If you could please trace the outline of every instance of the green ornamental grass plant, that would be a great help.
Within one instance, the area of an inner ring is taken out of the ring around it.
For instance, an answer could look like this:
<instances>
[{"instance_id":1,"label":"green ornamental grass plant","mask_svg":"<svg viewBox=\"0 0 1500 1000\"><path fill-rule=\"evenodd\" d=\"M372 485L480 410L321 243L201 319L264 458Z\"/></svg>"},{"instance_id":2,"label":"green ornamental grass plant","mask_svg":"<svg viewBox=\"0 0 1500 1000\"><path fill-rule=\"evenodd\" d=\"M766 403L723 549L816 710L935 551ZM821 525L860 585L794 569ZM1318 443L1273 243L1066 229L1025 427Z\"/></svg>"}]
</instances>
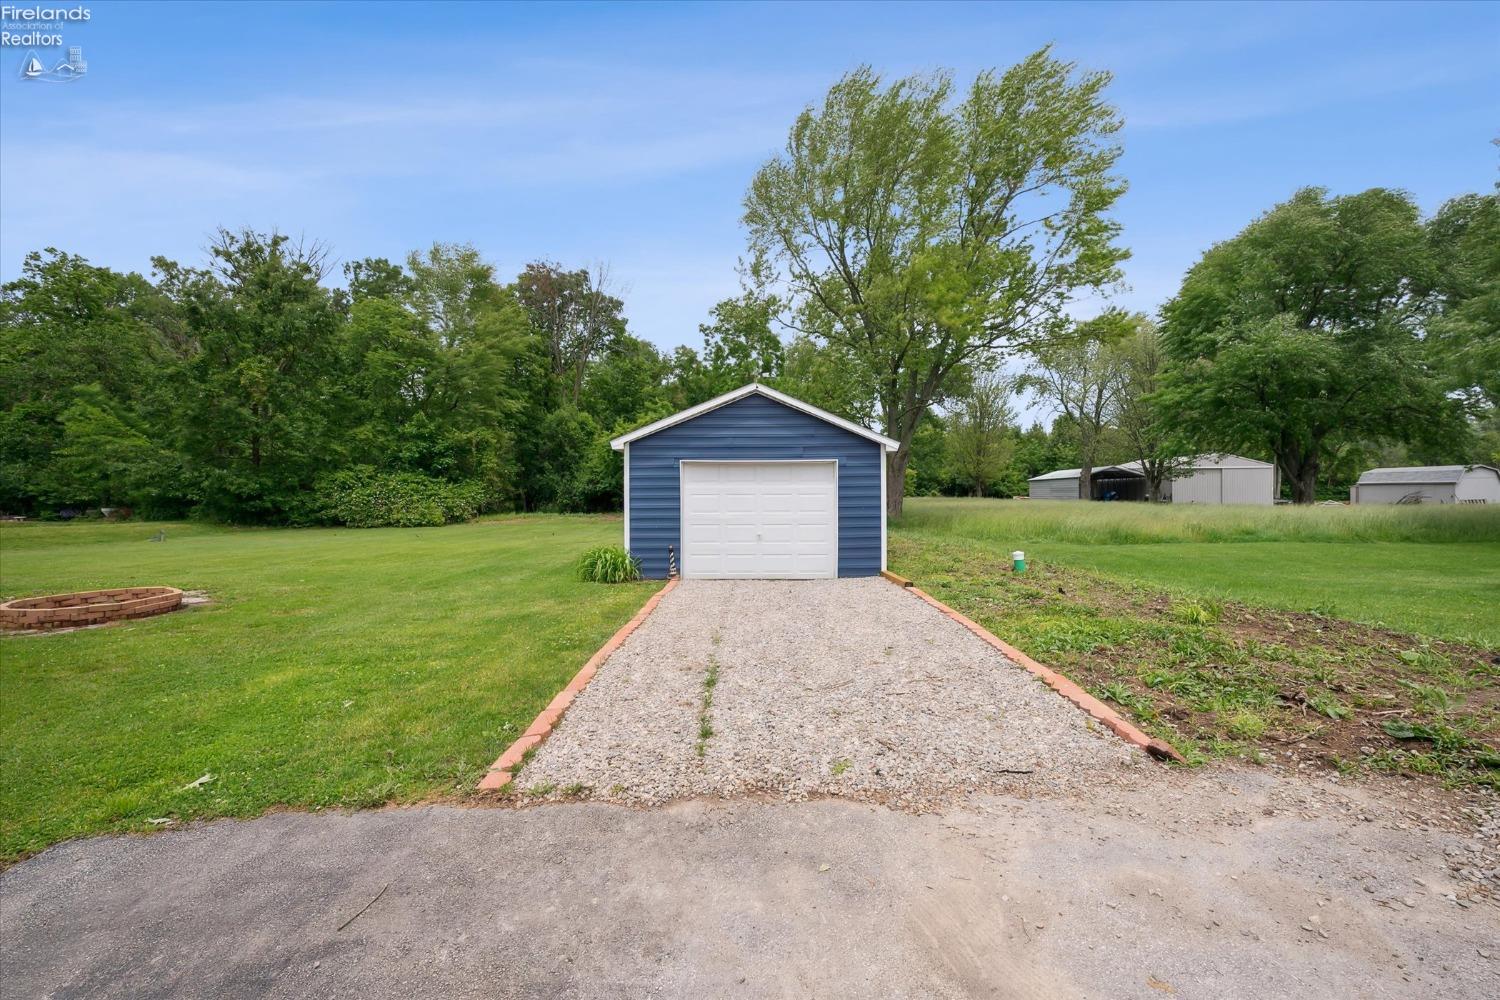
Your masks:
<instances>
[{"instance_id":1,"label":"green ornamental grass plant","mask_svg":"<svg viewBox=\"0 0 1500 1000\"><path fill-rule=\"evenodd\" d=\"M579 579L585 582L604 583L619 583L635 581L641 578L639 562L620 546L598 546L587 551L579 561L577 571Z\"/></svg>"}]
</instances>

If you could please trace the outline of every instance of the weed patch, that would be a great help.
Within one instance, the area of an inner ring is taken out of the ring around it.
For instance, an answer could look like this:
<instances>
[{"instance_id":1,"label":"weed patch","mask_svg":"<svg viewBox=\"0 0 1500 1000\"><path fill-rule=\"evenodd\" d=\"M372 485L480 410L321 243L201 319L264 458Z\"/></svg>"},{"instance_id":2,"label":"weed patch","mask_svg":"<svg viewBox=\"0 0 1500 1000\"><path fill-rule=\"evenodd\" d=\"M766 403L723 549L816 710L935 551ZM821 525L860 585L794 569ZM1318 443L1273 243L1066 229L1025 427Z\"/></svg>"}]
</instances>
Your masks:
<instances>
[{"instance_id":1,"label":"weed patch","mask_svg":"<svg viewBox=\"0 0 1500 1000\"><path fill-rule=\"evenodd\" d=\"M1193 764L1232 755L1259 763L1306 761L1343 770L1374 769L1433 776L1447 783L1500 785L1500 665L1489 650L1315 615L1177 595L1071 568L1034 563L1024 578L1005 571L1000 553L972 541L897 534L891 537L891 558L898 571L1024 651L1057 668L1132 717L1146 732L1172 742Z\"/></svg>"},{"instance_id":2,"label":"weed patch","mask_svg":"<svg viewBox=\"0 0 1500 1000\"><path fill-rule=\"evenodd\" d=\"M714 689L717 683L719 672L719 663L716 656L711 653L708 658L708 664L704 680L704 690L699 719L699 730L695 750L696 755L700 758L704 757L708 742L714 734L711 718ZM716 647L719 643L720 638L716 632L711 641Z\"/></svg>"}]
</instances>

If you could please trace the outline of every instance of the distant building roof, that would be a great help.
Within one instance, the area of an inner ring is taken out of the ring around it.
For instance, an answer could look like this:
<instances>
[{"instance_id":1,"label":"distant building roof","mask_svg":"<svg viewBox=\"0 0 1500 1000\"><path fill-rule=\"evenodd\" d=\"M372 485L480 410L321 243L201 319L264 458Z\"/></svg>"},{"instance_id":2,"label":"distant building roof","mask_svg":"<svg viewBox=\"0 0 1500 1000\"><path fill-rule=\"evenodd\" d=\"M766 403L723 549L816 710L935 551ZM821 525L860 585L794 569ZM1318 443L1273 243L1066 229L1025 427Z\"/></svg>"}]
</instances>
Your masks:
<instances>
[{"instance_id":1,"label":"distant building roof","mask_svg":"<svg viewBox=\"0 0 1500 1000\"><path fill-rule=\"evenodd\" d=\"M1485 465L1447 465L1443 466L1375 468L1364 472L1357 481L1357 485L1386 484L1403 484L1426 485L1457 483L1468 470L1475 469L1487 469L1492 472L1497 472L1493 467Z\"/></svg>"},{"instance_id":2,"label":"distant building roof","mask_svg":"<svg viewBox=\"0 0 1500 1000\"><path fill-rule=\"evenodd\" d=\"M1121 472L1133 475L1141 475L1139 468L1139 463L1127 463L1120 465L1110 465L1095 467L1091 470L1091 477L1097 478L1104 474ZM1031 478L1029 482L1055 480L1078 479L1081 474L1081 468L1058 470Z\"/></svg>"},{"instance_id":3,"label":"distant building roof","mask_svg":"<svg viewBox=\"0 0 1500 1000\"><path fill-rule=\"evenodd\" d=\"M1189 459L1190 467L1180 470L1181 475L1195 470L1233 468L1272 468L1269 463L1230 454L1204 454ZM1101 466L1092 470L1092 475L1097 477L1102 473L1113 472L1134 475L1145 475L1140 461L1131 461L1115 465ZM1080 476L1081 468L1059 470L1030 478L1031 482L1048 480L1075 479Z\"/></svg>"}]
</instances>

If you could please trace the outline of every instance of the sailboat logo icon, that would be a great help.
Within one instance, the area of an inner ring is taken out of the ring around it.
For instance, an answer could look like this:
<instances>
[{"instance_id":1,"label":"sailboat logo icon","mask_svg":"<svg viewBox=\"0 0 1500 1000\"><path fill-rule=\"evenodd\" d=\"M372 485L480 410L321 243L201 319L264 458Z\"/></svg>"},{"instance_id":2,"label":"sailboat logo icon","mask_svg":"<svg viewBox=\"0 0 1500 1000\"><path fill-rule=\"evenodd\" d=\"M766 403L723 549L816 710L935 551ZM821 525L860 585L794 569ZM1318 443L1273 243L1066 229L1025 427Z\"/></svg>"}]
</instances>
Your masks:
<instances>
[{"instance_id":1,"label":"sailboat logo icon","mask_svg":"<svg viewBox=\"0 0 1500 1000\"><path fill-rule=\"evenodd\" d=\"M39 80L47 82L66 82L76 80L87 73L87 63L83 58L81 46L70 46L67 51L67 57L59 61L49 69L42 61L35 51L29 52L22 62L20 77L25 80Z\"/></svg>"}]
</instances>

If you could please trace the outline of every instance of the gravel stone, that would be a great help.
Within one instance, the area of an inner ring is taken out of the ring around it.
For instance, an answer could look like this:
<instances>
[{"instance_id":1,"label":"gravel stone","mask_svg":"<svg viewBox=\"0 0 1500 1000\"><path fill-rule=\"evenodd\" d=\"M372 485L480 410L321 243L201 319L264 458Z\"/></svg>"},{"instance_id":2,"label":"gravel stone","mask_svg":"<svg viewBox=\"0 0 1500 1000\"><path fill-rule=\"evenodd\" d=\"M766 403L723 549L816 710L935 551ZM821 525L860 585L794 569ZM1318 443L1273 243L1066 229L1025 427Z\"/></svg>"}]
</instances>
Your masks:
<instances>
[{"instance_id":1,"label":"gravel stone","mask_svg":"<svg viewBox=\"0 0 1500 1000\"><path fill-rule=\"evenodd\" d=\"M923 810L975 791L1069 788L1120 778L1153 764L1006 657L925 603L880 578L820 581L684 581L603 666L518 778L519 787L542 799L586 788L592 797L647 804L688 797L769 793L792 800L818 796L850 797ZM718 670L708 717L713 733L699 743L706 681L712 663Z\"/></svg>"}]
</instances>

